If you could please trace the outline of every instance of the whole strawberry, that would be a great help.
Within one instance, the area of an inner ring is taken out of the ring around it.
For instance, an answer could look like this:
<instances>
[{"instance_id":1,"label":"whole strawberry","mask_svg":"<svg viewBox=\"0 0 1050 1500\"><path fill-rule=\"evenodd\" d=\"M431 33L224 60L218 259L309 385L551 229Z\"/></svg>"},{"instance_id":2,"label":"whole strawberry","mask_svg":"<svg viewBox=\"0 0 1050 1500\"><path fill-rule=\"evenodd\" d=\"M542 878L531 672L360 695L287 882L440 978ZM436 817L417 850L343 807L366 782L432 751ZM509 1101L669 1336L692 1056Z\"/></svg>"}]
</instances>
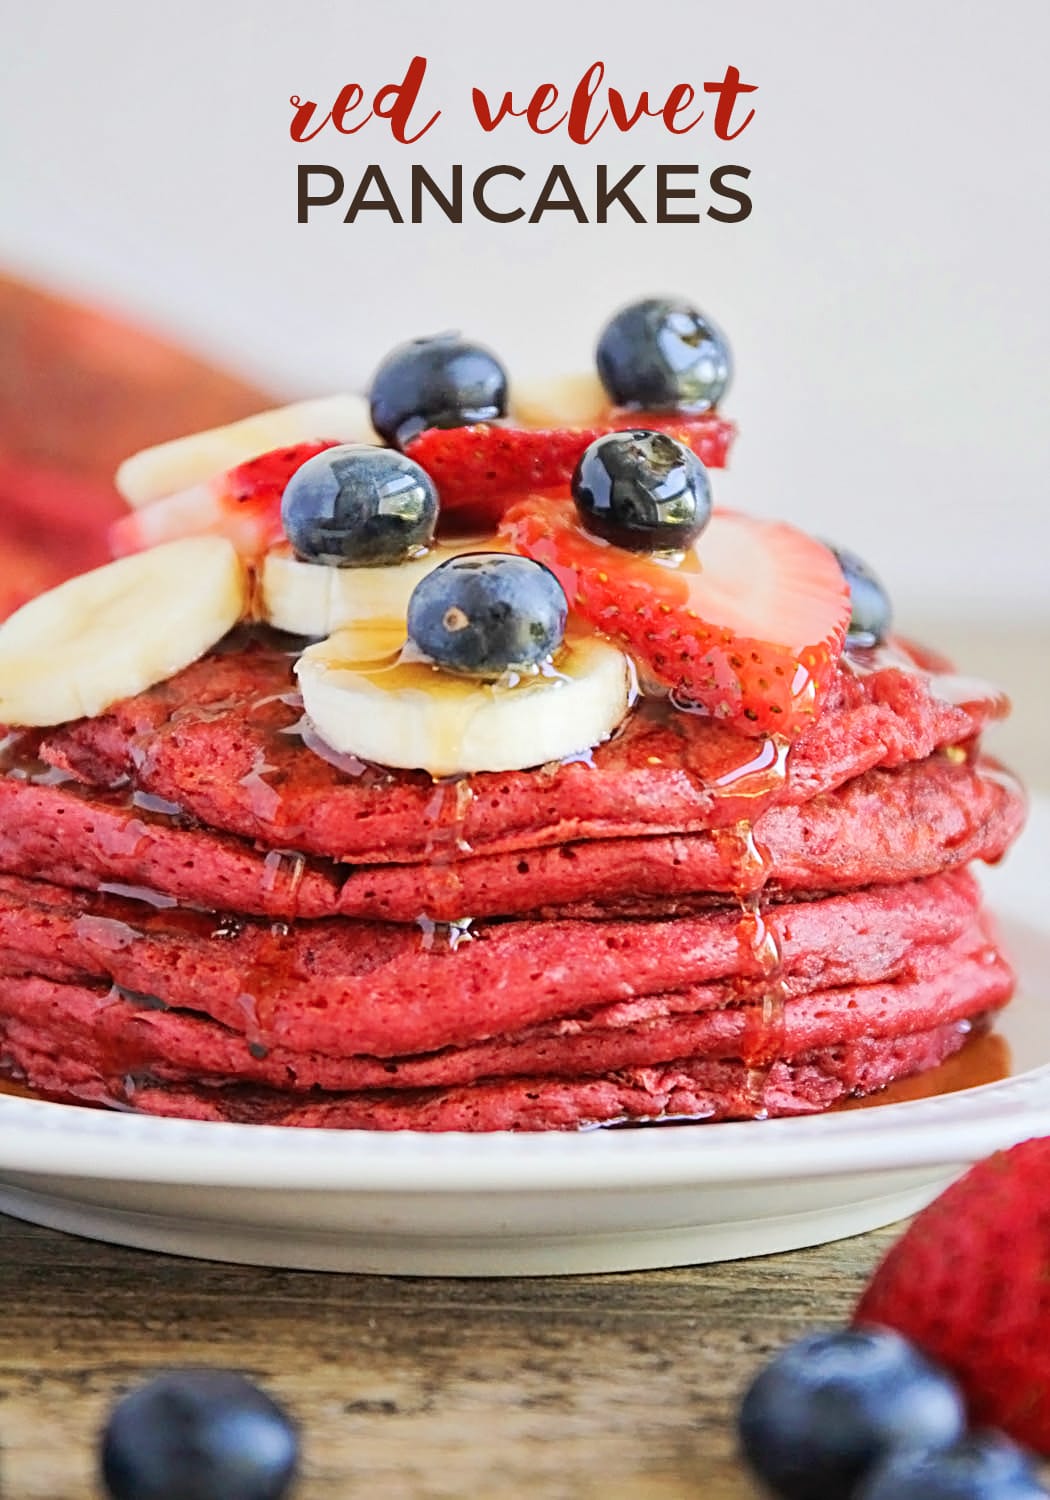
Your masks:
<instances>
[{"instance_id":1,"label":"whole strawberry","mask_svg":"<svg viewBox=\"0 0 1050 1500\"><path fill-rule=\"evenodd\" d=\"M953 1374L965 1392L972 1424L1000 1427L1037 1452L1050 1456L1050 1138L1031 1140L981 1162L922 1213L881 1263L855 1311L856 1323L885 1325L902 1333Z\"/></svg>"}]
</instances>

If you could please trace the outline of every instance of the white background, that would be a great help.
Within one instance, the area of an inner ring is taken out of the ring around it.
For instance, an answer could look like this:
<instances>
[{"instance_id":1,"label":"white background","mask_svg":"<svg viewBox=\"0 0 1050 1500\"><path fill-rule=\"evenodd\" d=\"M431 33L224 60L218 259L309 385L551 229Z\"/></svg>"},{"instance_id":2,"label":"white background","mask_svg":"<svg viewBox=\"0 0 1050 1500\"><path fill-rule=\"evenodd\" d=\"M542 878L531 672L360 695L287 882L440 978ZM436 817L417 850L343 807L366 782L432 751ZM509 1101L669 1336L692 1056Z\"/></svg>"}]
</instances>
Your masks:
<instances>
[{"instance_id":1,"label":"white background","mask_svg":"<svg viewBox=\"0 0 1050 1500\"><path fill-rule=\"evenodd\" d=\"M389 345L407 336L458 325L494 345L514 372L585 366L600 323L625 298L666 289L690 295L730 332L739 371L726 408L740 420L741 442L719 499L796 521L865 553L891 583L902 620L1023 618L1050 643L1048 205L1050 7L1045 0L882 0L878 5L819 0L530 0L518 6L424 0L329 4L316 0L191 0L164 7L141 0L4 0L0 76L0 262L121 307L291 394L361 384ZM755 211L745 224L579 226L565 214L541 224L396 226L373 214L348 227L335 210L306 227L295 223L296 161L332 161L348 174L375 160L399 183L412 159L439 176L454 160L476 170L502 160L525 167L536 191L550 162L566 161L583 189L596 163L700 162L702 175L727 160L750 165ZM470 112L470 86L529 89L548 80L570 87L598 56L623 92L720 77L730 62L758 87L755 122L731 145L716 141L707 124L674 141L655 123L578 148L511 123L486 138ZM425 97L444 117L416 148L396 146L380 126L298 147L287 137L292 92L330 104L341 83L358 80L370 90L401 76L414 51L430 58Z\"/></svg>"}]
</instances>

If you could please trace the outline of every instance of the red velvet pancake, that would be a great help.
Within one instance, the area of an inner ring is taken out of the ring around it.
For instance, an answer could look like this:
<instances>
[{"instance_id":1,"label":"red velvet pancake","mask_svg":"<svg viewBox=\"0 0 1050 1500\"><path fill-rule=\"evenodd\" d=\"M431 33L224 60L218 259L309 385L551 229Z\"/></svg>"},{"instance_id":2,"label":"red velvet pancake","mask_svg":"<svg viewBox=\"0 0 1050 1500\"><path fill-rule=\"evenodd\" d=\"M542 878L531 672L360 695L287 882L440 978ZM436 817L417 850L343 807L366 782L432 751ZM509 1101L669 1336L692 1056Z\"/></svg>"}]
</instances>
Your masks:
<instances>
[{"instance_id":1,"label":"red velvet pancake","mask_svg":"<svg viewBox=\"0 0 1050 1500\"><path fill-rule=\"evenodd\" d=\"M523 921L478 923L458 942L412 927L340 920L277 925L183 910L154 910L142 903L65 891L47 884L0 878L0 974L40 974L65 983L87 980L151 997L150 1004L205 1017L255 1043L338 1057L372 1054L382 1058L447 1048L565 1021L608 1006L633 1005L628 1021L650 1023L669 1014L763 999L770 989L769 939L753 918L729 907L669 921ZM946 954L965 957L988 946L977 887L969 873L959 873L892 888L874 888L772 908L764 921L779 949L778 983L785 1000L813 992L920 979L945 972Z\"/></svg>"},{"instance_id":2,"label":"red velvet pancake","mask_svg":"<svg viewBox=\"0 0 1050 1500\"><path fill-rule=\"evenodd\" d=\"M162 1082L151 1076L107 1075L85 1037L67 1052L58 1038L29 1023L0 1020L0 1043L10 1071L44 1094L151 1113L208 1120L310 1127L442 1131L570 1129L635 1120L764 1118L821 1111L844 1099L874 1092L901 1078L933 1068L959 1050L984 1018L944 1021L925 1030L898 1036L865 1036L776 1061L760 1070L739 1059L679 1059L661 1064L624 1067L605 1075L507 1077L445 1087L302 1093L237 1085ZM46 989L47 980L21 981L26 988Z\"/></svg>"},{"instance_id":3,"label":"red velvet pancake","mask_svg":"<svg viewBox=\"0 0 1050 1500\"><path fill-rule=\"evenodd\" d=\"M90 889L117 884L208 909L285 918L317 918L336 915L407 922L568 911L599 917L612 913L671 914L723 897L767 887L767 895L820 892L920 878L1002 855L1023 824L1024 802L1017 785L994 766L934 756L896 771L872 771L801 805L772 806L754 825L753 837L737 829L685 835L587 840L518 853L441 856L408 865L351 866L273 850L203 828L127 789L105 794L68 784L38 784L17 775L0 776L0 872Z\"/></svg>"},{"instance_id":4,"label":"red velvet pancake","mask_svg":"<svg viewBox=\"0 0 1050 1500\"><path fill-rule=\"evenodd\" d=\"M485 773L437 786L426 773L330 764L306 744L296 729L302 718L293 671L298 644L266 633L260 638L237 637L175 677L97 719L85 720L41 737L36 752L45 761L99 787L128 784L180 806L203 824L267 845L354 863L417 862L465 845L477 852L518 851L594 838L694 832L756 818L772 804L799 805L873 768L892 768L928 758L937 748L964 746L1007 708L1006 700L987 687L926 670L903 649L862 655L840 668L821 719L785 753L774 741L746 737L728 727L646 699L614 737L585 760L508 773Z\"/></svg>"},{"instance_id":5,"label":"red velvet pancake","mask_svg":"<svg viewBox=\"0 0 1050 1500\"><path fill-rule=\"evenodd\" d=\"M0 767L0 1066L46 1093L119 1107L202 1118L381 1129L549 1129L667 1118L725 1119L815 1111L938 1064L1008 999L1013 980L988 931L968 863L1000 858L1020 829L1025 803L1014 780L978 754L979 732L1006 707L995 693L953 679L942 663L896 646L844 660L820 720L788 749L647 700L611 741L580 761L447 782L323 757L303 721L291 671L297 643L259 632L237 635L182 674L93 721L9 737Z\"/></svg>"}]
</instances>

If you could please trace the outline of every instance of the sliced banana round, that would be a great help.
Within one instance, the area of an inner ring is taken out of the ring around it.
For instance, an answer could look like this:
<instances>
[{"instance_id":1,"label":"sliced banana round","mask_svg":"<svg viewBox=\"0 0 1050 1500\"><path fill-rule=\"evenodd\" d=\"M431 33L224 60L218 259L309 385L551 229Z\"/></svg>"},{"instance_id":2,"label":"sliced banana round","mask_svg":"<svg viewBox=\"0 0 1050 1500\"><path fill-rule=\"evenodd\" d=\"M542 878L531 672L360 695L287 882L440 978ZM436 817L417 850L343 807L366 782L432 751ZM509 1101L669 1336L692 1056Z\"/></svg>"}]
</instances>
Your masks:
<instances>
[{"instance_id":1,"label":"sliced banana round","mask_svg":"<svg viewBox=\"0 0 1050 1500\"><path fill-rule=\"evenodd\" d=\"M523 769L584 753L608 738L627 713L637 691L632 664L614 645L597 637L571 638L563 645L550 672L489 683L455 675L423 661L408 659L402 635L385 628L347 629L306 650L296 667L307 717L322 740L335 751L396 769L423 769L435 777Z\"/></svg>"},{"instance_id":2,"label":"sliced banana round","mask_svg":"<svg viewBox=\"0 0 1050 1500\"><path fill-rule=\"evenodd\" d=\"M530 381L514 381L510 393L511 417L523 426L535 428L570 428L589 427L601 421L608 411L611 402L595 371Z\"/></svg>"},{"instance_id":3,"label":"sliced banana round","mask_svg":"<svg viewBox=\"0 0 1050 1500\"><path fill-rule=\"evenodd\" d=\"M258 413L226 426L205 430L146 449L125 460L116 473L116 488L134 509L187 488L270 450L312 440L330 439L348 442L380 443L370 421L368 401L358 394L340 394L298 402Z\"/></svg>"},{"instance_id":4,"label":"sliced banana round","mask_svg":"<svg viewBox=\"0 0 1050 1500\"><path fill-rule=\"evenodd\" d=\"M0 627L0 722L13 726L47 726L102 714L117 701L137 694L169 678L202 656L237 624L245 610L247 592L244 568L233 545L221 537L196 537L173 542L109 564L68 581L22 607Z\"/></svg>"},{"instance_id":5,"label":"sliced banana round","mask_svg":"<svg viewBox=\"0 0 1050 1500\"><path fill-rule=\"evenodd\" d=\"M501 550L499 543L491 539L436 546L421 556L395 565L364 568L337 568L303 562L286 552L275 550L267 554L260 573L259 596L262 618L279 630L304 636L325 637L347 626L370 623L388 623L404 631L409 598L419 582L442 563L468 552Z\"/></svg>"}]
</instances>

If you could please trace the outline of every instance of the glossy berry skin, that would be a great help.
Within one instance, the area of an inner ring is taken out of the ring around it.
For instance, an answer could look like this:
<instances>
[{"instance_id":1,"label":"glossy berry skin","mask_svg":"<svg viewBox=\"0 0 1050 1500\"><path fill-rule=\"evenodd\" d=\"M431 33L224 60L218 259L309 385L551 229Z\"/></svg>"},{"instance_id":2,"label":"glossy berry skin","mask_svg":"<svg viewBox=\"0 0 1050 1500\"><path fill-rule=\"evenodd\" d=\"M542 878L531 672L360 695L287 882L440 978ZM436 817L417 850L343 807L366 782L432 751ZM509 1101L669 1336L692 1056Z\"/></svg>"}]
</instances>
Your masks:
<instances>
[{"instance_id":1,"label":"glossy berry skin","mask_svg":"<svg viewBox=\"0 0 1050 1500\"><path fill-rule=\"evenodd\" d=\"M892 1456L871 1473L856 1492L855 1500L1046 1500L1047 1491L1042 1486L1027 1454L999 1434L987 1432L974 1434L940 1452L910 1453Z\"/></svg>"},{"instance_id":2,"label":"glossy berry skin","mask_svg":"<svg viewBox=\"0 0 1050 1500\"><path fill-rule=\"evenodd\" d=\"M690 304L680 300L657 298L634 303L620 310L603 329L596 351L597 370L610 399L617 405L655 411L677 410L704 411L714 407L727 389L733 369L727 340L714 324Z\"/></svg>"},{"instance_id":3,"label":"glossy berry skin","mask_svg":"<svg viewBox=\"0 0 1050 1500\"><path fill-rule=\"evenodd\" d=\"M456 673L496 678L508 670L532 667L548 659L563 640L568 609L565 594L551 571L527 558L497 553L477 553L451 559L421 580L410 598L407 618L409 639L429 660Z\"/></svg>"},{"instance_id":4,"label":"glossy berry skin","mask_svg":"<svg viewBox=\"0 0 1050 1500\"><path fill-rule=\"evenodd\" d=\"M892 1452L944 1448L962 1436L966 1421L962 1399L954 1383L901 1337L881 1330L858 1328L808 1336L783 1351L759 1374L745 1396L738 1421L743 1452L756 1473L782 1500L846 1500L862 1477Z\"/></svg>"},{"instance_id":5,"label":"glossy berry skin","mask_svg":"<svg viewBox=\"0 0 1050 1500\"><path fill-rule=\"evenodd\" d=\"M1018 1442L1050 1459L1050 1193L1050 1135L1038 1136L981 1160L922 1212L882 1260L854 1313L858 1323L884 1325L911 1340L958 1379L974 1424L1003 1430Z\"/></svg>"},{"instance_id":6,"label":"glossy berry skin","mask_svg":"<svg viewBox=\"0 0 1050 1500\"><path fill-rule=\"evenodd\" d=\"M832 547L850 591L851 599L851 616L846 643L849 647L872 647L883 641L890 631L892 620L892 609L888 593L882 583L864 561L848 550Z\"/></svg>"},{"instance_id":7,"label":"glossy berry skin","mask_svg":"<svg viewBox=\"0 0 1050 1500\"><path fill-rule=\"evenodd\" d=\"M524 429L486 424L449 431L430 430L412 441L405 450L432 475L441 496L441 521L481 532L494 528L515 499L539 491L568 489L575 468L587 446L606 433L638 427L665 432L694 451L707 467L725 467L735 431L733 425L715 413L687 414L625 413L611 410L605 421L585 429Z\"/></svg>"},{"instance_id":8,"label":"glossy berry skin","mask_svg":"<svg viewBox=\"0 0 1050 1500\"><path fill-rule=\"evenodd\" d=\"M401 447L428 428L452 428L492 421L505 415L507 408L507 375L491 351L452 332L400 344L384 359L374 375L370 391L371 420L377 432L391 445Z\"/></svg>"},{"instance_id":9,"label":"glossy berry skin","mask_svg":"<svg viewBox=\"0 0 1050 1500\"><path fill-rule=\"evenodd\" d=\"M111 1500L281 1500L289 1491L298 1463L298 1438L290 1419L268 1396L239 1374L214 1370L195 1370L167 1373L127 1394L112 1411L102 1439L102 1476Z\"/></svg>"},{"instance_id":10,"label":"glossy berry skin","mask_svg":"<svg viewBox=\"0 0 1050 1500\"><path fill-rule=\"evenodd\" d=\"M291 477L281 499L281 520L287 537L301 561L337 567L391 566L421 552L433 539L438 513L438 495L432 480L420 466L395 451L351 443L329 449L306 462Z\"/></svg>"},{"instance_id":11,"label":"glossy berry skin","mask_svg":"<svg viewBox=\"0 0 1050 1500\"><path fill-rule=\"evenodd\" d=\"M579 460L570 487L584 529L618 546L634 552L682 552L698 538L710 519L712 502L707 470L695 454L666 434L647 430L634 430L608 434L592 443Z\"/></svg>"}]
</instances>

